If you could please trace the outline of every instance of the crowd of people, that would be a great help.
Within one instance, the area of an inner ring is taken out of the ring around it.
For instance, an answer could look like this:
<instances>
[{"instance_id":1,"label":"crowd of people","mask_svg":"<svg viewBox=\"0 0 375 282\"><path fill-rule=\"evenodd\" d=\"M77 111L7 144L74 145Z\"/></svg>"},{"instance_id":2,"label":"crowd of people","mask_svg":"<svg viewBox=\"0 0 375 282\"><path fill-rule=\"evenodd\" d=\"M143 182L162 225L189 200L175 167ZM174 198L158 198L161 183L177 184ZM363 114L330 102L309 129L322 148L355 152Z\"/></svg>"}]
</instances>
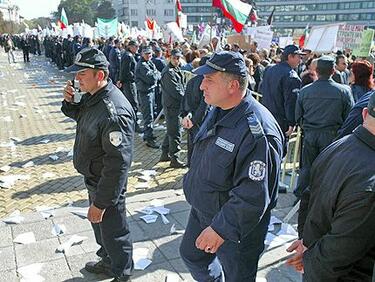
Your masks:
<instances>
[{"instance_id":1,"label":"crowd of people","mask_svg":"<svg viewBox=\"0 0 375 282\"><path fill-rule=\"evenodd\" d=\"M375 168L371 163L375 156L375 94L373 57L357 58L347 51L325 54L319 54L291 45L281 48L274 44L268 49L259 49L254 41L246 51L235 43L222 46L217 38L202 46L187 43L169 43L141 38L94 40L68 36L64 39L60 37L45 37L43 43L46 56L52 59L59 69L74 72L84 94L80 102L74 101L75 88L69 81L64 90L63 112L78 122L74 154L74 167L84 175L89 194L90 206L88 218L92 223L97 241L101 248L97 253L101 261L85 265L88 271L109 274L115 277L115 281L129 281L133 266L131 261L132 245L124 212L127 175L131 163L134 132L142 132L145 145L155 150L160 149L160 162L169 162L172 169L185 167L180 152L182 126L188 131L188 171L184 177L183 187L186 198L192 208L180 248L181 257L196 281L221 281L222 277L211 277L208 268L215 258L219 259L226 281L255 281L258 261L263 249L271 212L276 204L281 163L286 153L289 138L299 125L302 131L302 145L298 183L294 191L296 202L301 201L298 224L300 238L287 250L295 253L287 262L297 270L304 273L304 281L369 281L373 280L375 245L375 219L374 208ZM166 122L166 131L161 147L153 131L154 119L162 114Z\"/></svg>"}]
</instances>

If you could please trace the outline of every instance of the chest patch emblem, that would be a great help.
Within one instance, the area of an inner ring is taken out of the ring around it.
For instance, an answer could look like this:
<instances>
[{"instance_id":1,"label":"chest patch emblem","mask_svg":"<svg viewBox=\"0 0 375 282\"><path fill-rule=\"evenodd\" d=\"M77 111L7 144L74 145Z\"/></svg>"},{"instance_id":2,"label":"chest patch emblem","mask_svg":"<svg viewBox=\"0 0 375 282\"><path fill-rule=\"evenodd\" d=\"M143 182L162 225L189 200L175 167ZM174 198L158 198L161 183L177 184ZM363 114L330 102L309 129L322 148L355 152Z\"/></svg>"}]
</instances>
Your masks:
<instances>
[{"instance_id":1,"label":"chest patch emblem","mask_svg":"<svg viewBox=\"0 0 375 282\"><path fill-rule=\"evenodd\" d=\"M252 161L250 164L249 171L249 178L252 180L256 181L260 181L264 179L266 170L266 165L264 162L257 160L256 161Z\"/></svg>"},{"instance_id":2,"label":"chest patch emblem","mask_svg":"<svg viewBox=\"0 0 375 282\"><path fill-rule=\"evenodd\" d=\"M109 135L110 143L116 147L120 145L122 141L122 133L119 131L112 131L114 132L110 132Z\"/></svg>"},{"instance_id":3,"label":"chest patch emblem","mask_svg":"<svg viewBox=\"0 0 375 282\"><path fill-rule=\"evenodd\" d=\"M220 137L218 137L215 143L218 146L227 151L232 152L233 152L235 146L236 145Z\"/></svg>"}]
</instances>

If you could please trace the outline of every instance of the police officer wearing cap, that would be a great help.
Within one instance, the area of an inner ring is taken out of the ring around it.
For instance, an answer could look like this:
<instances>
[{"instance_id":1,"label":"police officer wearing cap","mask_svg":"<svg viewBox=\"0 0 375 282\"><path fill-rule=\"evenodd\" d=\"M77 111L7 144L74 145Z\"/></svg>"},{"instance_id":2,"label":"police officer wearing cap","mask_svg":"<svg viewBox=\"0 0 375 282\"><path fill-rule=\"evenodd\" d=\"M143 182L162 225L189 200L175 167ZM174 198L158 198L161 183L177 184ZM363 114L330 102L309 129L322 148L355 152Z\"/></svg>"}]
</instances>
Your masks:
<instances>
[{"instance_id":1,"label":"police officer wearing cap","mask_svg":"<svg viewBox=\"0 0 375 282\"><path fill-rule=\"evenodd\" d=\"M213 55L205 64L197 69L195 73L204 76L201 86L206 102L215 107L208 114L195 138L190 169L184 177L183 188L187 201L192 205L187 226L180 247L181 256L196 281L216 281L209 275L208 266L218 257L222 266L226 281L255 281L259 256L264 248L264 241L268 228L271 209L276 205L278 177L283 153L284 139L283 133L270 112L253 98L247 87L248 81L247 70L243 56L239 52L223 51Z\"/></svg>"},{"instance_id":2,"label":"police officer wearing cap","mask_svg":"<svg viewBox=\"0 0 375 282\"><path fill-rule=\"evenodd\" d=\"M153 148L159 148L155 141L156 137L153 135L153 131L152 124L154 120L154 114L153 110L154 106L154 100L155 90L157 83L160 78L160 72L156 68L154 64L151 59L153 52L151 46L145 46L141 52L141 60L137 63L135 73L135 79L140 99L140 103L143 119L143 127L144 136L143 138L147 146Z\"/></svg>"},{"instance_id":3,"label":"police officer wearing cap","mask_svg":"<svg viewBox=\"0 0 375 282\"><path fill-rule=\"evenodd\" d=\"M167 130L162 145L162 153L160 161L170 161L170 166L174 168L181 168L185 166L183 162L179 158L181 138L181 130L180 115L183 97L185 93L186 80L181 70L181 57L183 56L181 50L177 49L173 49L171 52L171 56L169 64L164 68L161 75L162 103L165 117Z\"/></svg>"},{"instance_id":4,"label":"police officer wearing cap","mask_svg":"<svg viewBox=\"0 0 375 282\"><path fill-rule=\"evenodd\" d=\"M294 192L297 198L300 198L302 193L308 185L310 177L310 171L312 163L323 149L333 142L337 135L337 131L342 125L354 104L350 88L346 86L333 82L332 77L335 63L333 58L329 56L323 56L317 60L317 70L318 80L308 85L301 89L296 105L296 112L295 116L298 123L301 127L303 131L302 158L302 163L297 186Z\"/></svg>"},{"instance_id":5,"label":"police officer wearing cap","mask_svg":"<svg viewBox=\"0 0 375 282\"><path fill-rule=\"evenodd\" d=\"M375 229L375 168L374 164L375 154L375 95L373 94L370 99L368 105L362 112L364 123L355 129L353 133L333 143L320 154L314 163L311 170L311 182L309 187L303 195L300 209L304 209L298 219L299 231L303 240L298 240L292 244L288 251L296 251L293 257L288 260L289 264L295 267L299 271L304 271L304 281L308 282L323 281L374 281Z\"/></svg>"},{"instance_id":6,"label":"police officer wearing cap","mask_svg":"<svg viewBox=\"0 0 375 282\"><path fill-rule=\"evenodd\" d=\"M285 47L281 57L281 63L267 68L264 74L260 89L261 94L262 92L262 104L272 113L287 137L289 137L294 130L295 122L295 105L297 97L301 87L301 80L295 70L301 61L301 55L305 54L296 45L289 45Z\"/></svg>"},{"instance_id":7,"label":"police officer wearing cap","mask_svg":"<svg viewBox=\"0 0 375 282\"><path fill-rule=\"evenodd\" d=\"M117 82L119 78L119 74L121 58L121 53L120 46L121 48L121 43L119 39L115 39L113 48L110 50L109 55L109 61L110 67L109 65L110 76L111 80L116 83Z\"/></svg>"},{"instance_id":8,"label":"police officer wearing cap","mask_svg":"<svg viewBox=\"0 0 375 282\"><path fill-rule=\"evenodd\" d=\"M128 44L125 52L122 54L121 59L119 74L117 85L123 92L125 96L131 104L137 117L138 108L139 110L139 105L137 95L137 90L135 80L135 70L137 62L136 63L135 55L137 52L139 47L137 41L131 40ZM141 132L137 122L136 124L136 131Z\"/></svg>"},{"instance_id":9,"label":"police officer wearing cap","mask_svg":"<svg viewBox=\"0 0 375 282\"><path fill-rule=\"evenodd\" d=\"M96 240L100 247L96 254L102 259L98 262L90 262L86 264L85 269L90 272L107 274L115 277L113 281L128 281L133 269L132 254L132 243L125 213L125 194L129 169L131 164L133 153L134 129L135 116L130 104L118 88L114 86L108 77L109 73L107 60L102 52L93 48L85 48L77 54L74 64L65 71L76 73L74 78L79 81L81 91L85 93L80 102L74 101L74 90L70 81L64 88L64 100L62 104L62 110L65 115L77 121L76 139L74 144L73 165L84 177L84 182L88 190L90 206L87 217L92 224Z\"/></svg>"}]
</instances>

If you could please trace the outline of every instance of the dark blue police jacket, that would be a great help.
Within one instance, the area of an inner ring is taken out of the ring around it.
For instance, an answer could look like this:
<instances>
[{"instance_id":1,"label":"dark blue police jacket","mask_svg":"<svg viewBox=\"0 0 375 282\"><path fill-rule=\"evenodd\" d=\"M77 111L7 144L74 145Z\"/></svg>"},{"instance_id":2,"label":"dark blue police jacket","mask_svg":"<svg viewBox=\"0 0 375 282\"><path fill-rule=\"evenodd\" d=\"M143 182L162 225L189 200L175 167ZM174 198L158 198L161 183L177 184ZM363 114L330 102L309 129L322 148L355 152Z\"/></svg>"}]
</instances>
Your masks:
<instances>
[{"instance_id":1,"label":"dark blue police jacket","mask_svg":"<svg viewBox=\"0 0 375 282\"><path fill-rule=\"evenodd\" d=\"M116 204L120 195L124 193L127 182L127 174L131 164L133 151L133 146L135 119L135 115L130 104L119 89L110 81L106 86L93 95L87 94L83 95L81 102L77 105L69 103L64 100L62 104L62 110L65 115L72 118L77 121L76 136L74 146L73 164L77 171L85 176L85 183L90 192L95 192L94 206L103 209Z\"/></svg>"},{"instance_id":2,"label":"dark blue police jacket","mask_svg":"<svg viewBox=\"0 0 375 282\"><path fill-rule=\"evenodd\" d=\"M276 203L279 170L283 153L283 147L284 139L282 131L269 111L252 97L249 90L239 105L234 108L220 120L213 124L220 109L215 108L208 114L195 139L190 169L184 177L183 188L187 201L204 216L212 219L211 227L222 237L235 242L241 241L258 224L265 212L274 207Z\"/></svg>"},{"instance_id":3,"label":"dark blue police jacket","mask_svg":"<svg viewBox=\"0 0 375 282\"><path fill-rule=\"evenodd\" d=\"M268 68L267 68L264 74L262 82L260 86L260 91L262 94L262 104L272 113L279 124L284 133L287 131L289 126L295 126L295 107L298 94L302 84L297 72L292 69L287 62L282 62Z\"/></svg>"}]
</instances>

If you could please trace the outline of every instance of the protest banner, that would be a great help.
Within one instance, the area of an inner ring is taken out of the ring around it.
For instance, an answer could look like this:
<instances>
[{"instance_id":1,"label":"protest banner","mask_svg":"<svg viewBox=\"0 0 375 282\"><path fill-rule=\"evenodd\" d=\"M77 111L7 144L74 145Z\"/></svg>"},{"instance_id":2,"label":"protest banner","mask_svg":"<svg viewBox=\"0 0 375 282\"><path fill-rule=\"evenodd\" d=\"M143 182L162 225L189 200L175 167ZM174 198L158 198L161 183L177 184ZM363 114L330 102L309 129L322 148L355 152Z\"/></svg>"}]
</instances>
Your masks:
<instances>
[{"instance_id":1,"label":"protest banner","mask_svg":"<svg viewBox=\"0 0 375 282\"><path fill-rule=\"evenodd\" d=\"M322 53L327 52L336 51L337 47L336 48L337 35L340 24L331 24L329 25L313 26L311 30L306 44L304 48L310 50L314 52Z\"/></svg>"},{"instance_id":2,"label":"protest banner","mask_svg":"<svg viewBox=\"0 0 375 282\"><path fill-rule=\"evenodd\" d=\"M340 24L337 35L336 47L342 50L349 49L353 50L358 48L361 43L362 37L362 33L364 30L365 25L356 25L344 24Z\"/></svg>"},{"instance_id":3,"label":"protest banner","mask_svg":"<svg viewBox=\"0 0 375 282\"><path fill-rule=\"evenodd\" d=\"M108 38L112 36L117 36L117 28L118 22L117 18L111 19L97 18L97 35L100 37Z\"/></svg>"},{"instance_id":4,"label":"protest banner","mask_svg":"<svg viewBox=\"0 0 375 282\"><path fill-rule=\"evenodd\" d=\"M258 44L258 48L261 49L266 48L264 49L269 49L272 41L273 35L273 31L269 30L261 29L257 29L254 36L254 42L255 40Z\"/></svg>"},{"instance_id":5,"label":"protest banner","mask_svg":"<svg viewBox=\"0 0 375 282\"><path fill-rule=\"evenodd\" d=\"M358 47L353 50L353 55L357 56L358 57L368 57L370 54L371 49L374 36L374 32L375 30L371 29L367 29L362 32L362 36L361 41Z\"/></svg>"}]
</instances>

